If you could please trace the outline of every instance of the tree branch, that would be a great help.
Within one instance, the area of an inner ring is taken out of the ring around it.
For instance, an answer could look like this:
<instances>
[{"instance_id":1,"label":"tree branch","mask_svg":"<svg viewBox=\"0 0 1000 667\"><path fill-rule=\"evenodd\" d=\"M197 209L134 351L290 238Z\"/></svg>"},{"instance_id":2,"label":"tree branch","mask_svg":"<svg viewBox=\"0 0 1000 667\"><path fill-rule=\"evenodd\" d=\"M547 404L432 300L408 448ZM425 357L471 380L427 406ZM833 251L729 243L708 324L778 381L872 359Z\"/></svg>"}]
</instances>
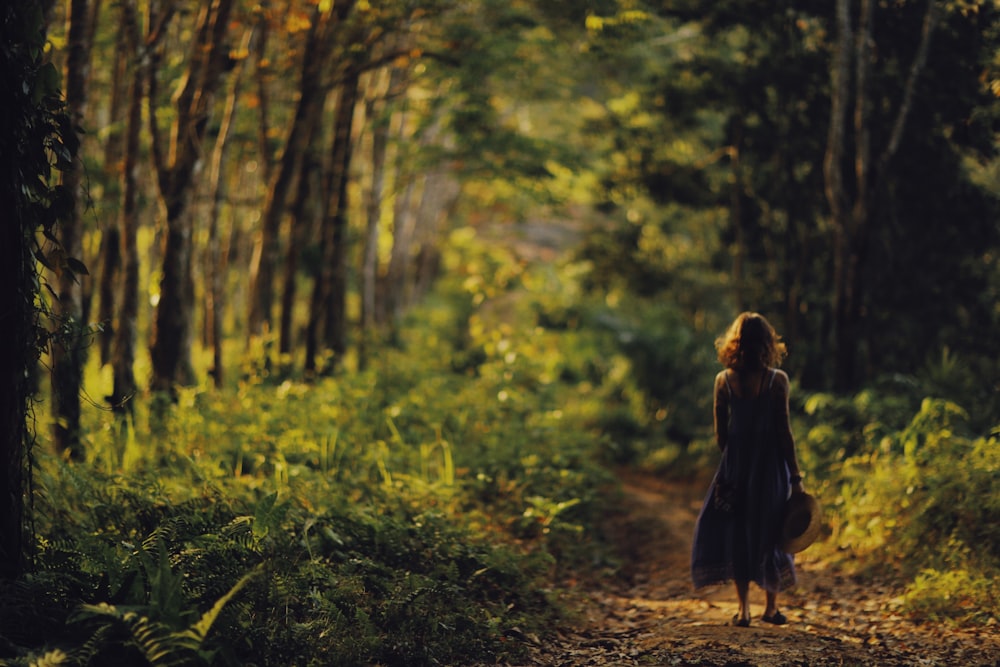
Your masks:
<instances>
[{"instance_id":1,"label":"tree branch","mask_svg":"<svg viewBox=\"0 0 1000 667\"><path fill-rule=\"evenodd\" d=\"M871 150L870 125L868 113L869 79L873 38L873 28L874 0L862 0L855 46L855 106L854 110L855 168L855 200L853 222L855 226L864 224L869 195Z\"/></svg>"},{"instance_id":2,"label":"tree branch","mask_svg":"<svg viewBox=\"0 0 1000 667\"><path fill-rule=\"evenodd\" d=\"M827 145L824 161L825 191L835 225L840 225L846 208L846 201L843 184L843 146L846 127L846 111L850 88L850 71L852 32L850 17L850 0L837 0L836 9L836 21L838 34L837 45L832 75L831 114Z\"/></svg>"},{"instance_id":3,"label":"tree branch","mask_svg":"<svg viewBox=\"0 0 1000 667\"><path fill-rule=\"evenodd\" d=\"M920 42L908 75L904 90L903 98L889 140L879 160L877 176L877 182L881 182L890 162L898 151L902 136L912 107L917 81L926 65L929 52L931 39L939 18L939 9L936 0L928 0L928 6L924 18Z\"/></svg>"}]
</instances>

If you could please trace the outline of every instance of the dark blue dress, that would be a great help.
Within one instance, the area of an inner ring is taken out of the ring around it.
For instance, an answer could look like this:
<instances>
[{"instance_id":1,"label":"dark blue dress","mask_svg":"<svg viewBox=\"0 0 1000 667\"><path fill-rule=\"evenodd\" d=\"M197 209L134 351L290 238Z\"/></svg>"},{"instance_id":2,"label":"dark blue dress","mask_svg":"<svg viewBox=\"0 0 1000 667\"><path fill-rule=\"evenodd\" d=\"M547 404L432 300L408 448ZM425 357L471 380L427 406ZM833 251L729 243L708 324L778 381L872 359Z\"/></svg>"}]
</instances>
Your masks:
<instances>
[{"instance_id":1,"label":"dark blue dress","mask_svg":"<svg viewBox=\"0 0 1000 667\"><path fill-rule=\"evenodd\" d=\"M779 452L775 430L772 386L776 372L772 370L767 386L754 397L738 397L730 390L729 424L727 445L700 512L695 531L691 563L692 577L695 588L732 581L753 581L766 591L776 592L795 584L793 557L778 547L783 507L790 493L788 466ZM713 500L714 488L721 478L736 484L737 493L734 512L726 512L715 507Z\"/></svg>"}]
</instances>

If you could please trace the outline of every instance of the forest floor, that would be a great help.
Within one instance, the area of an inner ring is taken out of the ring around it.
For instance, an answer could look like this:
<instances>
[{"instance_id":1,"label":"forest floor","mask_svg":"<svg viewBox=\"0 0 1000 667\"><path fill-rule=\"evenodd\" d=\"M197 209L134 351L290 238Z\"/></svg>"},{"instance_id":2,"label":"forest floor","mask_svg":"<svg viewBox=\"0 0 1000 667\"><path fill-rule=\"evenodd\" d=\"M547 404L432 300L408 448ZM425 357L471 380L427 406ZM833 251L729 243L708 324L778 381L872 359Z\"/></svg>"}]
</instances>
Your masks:
<instances>
[{"instance_id":1,"label":"forest floor","mask_svg":"<svg viewBox=\"0 0 1000 667\"><path fill-rule=\"evenodd\" d=\"M820 561L809 549L797 556L798 587L779 596L779 606L790 622L779 627L762 622L763 592L751 585L752 626L744 629L730 624L738 608L732 586L693 591L689 576L689 556L693 531L706 483L691 480L671 481L633 471L620 474L623 490L621 511L608 528L620 548L623 565L618 581L582 584L573 597L579 600L575 626L552 642L528 641L532 656L524 664L550 667L630 665L717 666L810 666L857 665L891 667L918 665L1000 665L1000 628L994 626L973 630L961 630L930 622L917 623L897 613L901 589L890 583L865 583Z\"/></svg>"}]
</instances>

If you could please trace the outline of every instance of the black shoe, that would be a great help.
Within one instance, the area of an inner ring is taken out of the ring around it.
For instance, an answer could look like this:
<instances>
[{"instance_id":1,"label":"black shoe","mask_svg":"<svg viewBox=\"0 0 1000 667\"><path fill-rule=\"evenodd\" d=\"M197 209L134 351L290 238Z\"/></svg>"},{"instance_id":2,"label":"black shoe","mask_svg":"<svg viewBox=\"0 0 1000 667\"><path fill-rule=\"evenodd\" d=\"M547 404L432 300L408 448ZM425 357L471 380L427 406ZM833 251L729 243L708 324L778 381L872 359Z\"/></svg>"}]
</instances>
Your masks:
<instances>
[{"instance_id":1,"label":"black shoe","mask_svg":"<svg viewBox=\"0 0 1000 667\"><path fill-rule=\"evenodd\" d=\"M740 618L739 613L733 617L732 624L738 627L749 627L751 623L750 618Z\"/></svg>"},{"instance_id":2,"label":"black shoe","mask_svg":"<svg viewBox=\"0 0 1000 667\"><path fill-rule=\"evenodd\" d=\"M787 618L780 611L776 611L773 615L769 616L766 615L762 616L762 620L765 622L776 625L783 625L787 623Z\"/></svg>"}]
</instances>

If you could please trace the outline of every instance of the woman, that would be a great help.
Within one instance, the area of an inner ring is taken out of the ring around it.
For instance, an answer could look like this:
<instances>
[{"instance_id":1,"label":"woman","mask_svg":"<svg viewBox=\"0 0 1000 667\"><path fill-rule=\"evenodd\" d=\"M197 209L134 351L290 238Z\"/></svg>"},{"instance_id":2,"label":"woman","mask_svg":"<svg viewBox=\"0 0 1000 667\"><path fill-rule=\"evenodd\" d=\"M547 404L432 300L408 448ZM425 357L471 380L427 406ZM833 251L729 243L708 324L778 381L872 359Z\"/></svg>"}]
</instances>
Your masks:
<instances>
[{"instance_id":1,"label":"woman","mask_svg":"<svg viewBox=\"0 0 1000 667\"><path fill-rule=\"evenodd\" d=\"M714 421L716 441L723 455L698 519L692 554L692 578L696 588L734 580L740 608L732 623L742 627L750 626L749 583L753 581L767 592L763 621L779 625L788 622L777 606L777 592L796 583L792 556L779 548L783 506L791 492L804 492L789 420L789 378L777 367L787 352L784 344L764 316L749 312L740 314L716 344L719 360L725 368L716 377L714 391Z\"/></svg>"}]
</instances>

